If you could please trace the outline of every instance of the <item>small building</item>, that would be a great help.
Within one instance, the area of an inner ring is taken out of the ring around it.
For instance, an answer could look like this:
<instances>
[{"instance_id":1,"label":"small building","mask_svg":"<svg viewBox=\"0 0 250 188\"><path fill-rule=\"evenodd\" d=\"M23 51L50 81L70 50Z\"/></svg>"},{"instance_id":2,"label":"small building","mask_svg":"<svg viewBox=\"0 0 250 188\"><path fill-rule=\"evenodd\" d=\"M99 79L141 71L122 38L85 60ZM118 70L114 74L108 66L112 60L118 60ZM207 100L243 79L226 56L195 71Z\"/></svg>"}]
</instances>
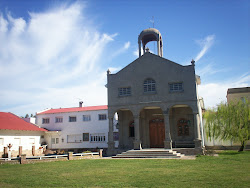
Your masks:
<instances>
[{"instance_id":1,"label":"small building","mask_svg":"<svg viewBox=\"0 0 250 188\"><path fill-rule=\"evenodd\" d=\"M240 99L243 103L246 100L250 101L250 87L243 87L239 88L229 88L227 91L227 103L238 102ZM238 149L241 145L241 143L234 142L229 140L221 140L212 138L211 140L205 135L205 145L207 149ZM249 149L250 147L250 142L249 140L246 144L246 148Z\"/></svg>"},{"instance_id":2,"label":"small building","mask_svg":"<svg viewBox=\"0 0 250 188\"><path fill-rule=\"evenodd\" d=\"M119 144L118 148L121 150L149 148L164 148L168 149L184 147L190 147L194 148L198 151L202 151L203 143L202 110L202 99L198 95L197 87L200 83L200 77L195 74L195 61L192 60L191 64L184 66L167 59L163 58L163 42L161 33L156 28L150 28L142 31L138 38L139 58L129 64L117 73L113 74L107 70L108 106L109 128L109 154L116 153L113 138L113 117L116 112L118 114L119 134ZM153 54L146 48L146 44L152 41L156 41L157 54Z\"/></svg>"},{"instance_id":3,"label":"small building","mask_svg":"<svg viewBox=\"0 0 250 188\"><path fill-rule=\"evenodd\" d=\"M249 102L250 98L250 87L243 87L239 88L229 88L227 91L227 102L229 103L235 101L241 100L243 101L248 100Z\"/></svg>"},{"instance_id":4,"label":"small building","mask_svg":"<svg viewBox=\"0 0 250 188\"><path fill-rule=\"evenodd\" d=\"M107 105L99 106L95 106L83 107L80 101L79 107L67 108L51 109L45 110L36 114L36 124L48 130L45 135L46 144L48 149L57 149L78 152L90 149L91 150L98 148L107 148L108 136Z\"/></svg>"},{"instance_id":5,"label":"small building","mask_svg":"<svg viewBox=\"0 0 250 188\"><path fill-rule=\"evenodd\" d=\"M9 149L7 146L12 146L10 149L13 157L15 157L21 154L25 154L28 156L36 155L40 155L42 152L41 148L41 144L44 140L44 133L48 131L35 125L27 122L22 119L14 114L5 112L0 112L0 157L1 157L6 154Z\"/></svg>"}]
</instances>

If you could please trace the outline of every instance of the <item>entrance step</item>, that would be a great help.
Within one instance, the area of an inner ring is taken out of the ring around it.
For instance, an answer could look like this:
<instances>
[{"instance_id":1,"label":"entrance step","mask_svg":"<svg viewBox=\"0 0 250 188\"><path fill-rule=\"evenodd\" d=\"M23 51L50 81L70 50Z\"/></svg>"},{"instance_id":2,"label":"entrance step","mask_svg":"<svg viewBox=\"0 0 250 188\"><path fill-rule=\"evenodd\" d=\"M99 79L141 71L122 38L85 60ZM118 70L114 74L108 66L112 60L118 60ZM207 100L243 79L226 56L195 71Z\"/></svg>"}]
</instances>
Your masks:
<instances>
[{"instance_id":1,"label":"entrance step","mask_svg":"<svg viewBox=\"0 0 250 188\"><path fill-rule=\"evenodd\" d=\"M183 157L184 155L172 150L162 149L143 149L141 150L130 150L117 155L112 157L113 158L172 158L174 159Z\"/></svg>"}]
</instances>

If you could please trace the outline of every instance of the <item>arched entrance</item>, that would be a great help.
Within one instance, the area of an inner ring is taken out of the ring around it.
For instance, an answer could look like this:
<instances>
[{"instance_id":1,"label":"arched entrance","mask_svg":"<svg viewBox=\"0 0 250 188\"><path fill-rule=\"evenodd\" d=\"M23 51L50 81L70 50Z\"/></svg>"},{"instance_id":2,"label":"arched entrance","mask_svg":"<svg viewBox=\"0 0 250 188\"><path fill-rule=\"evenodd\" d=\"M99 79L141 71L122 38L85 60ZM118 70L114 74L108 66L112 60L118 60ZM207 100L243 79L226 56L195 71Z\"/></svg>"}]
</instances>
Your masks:
<instances>
[{"instance_id":1,"label":"arched entrance","mask_svg":"<svg viewBox=\"0 0 250 188\"><path fill-rule=\"evenodd\" d=\"M160 118L155 118L157 119L150 120L149 124L150 140L150 147L153 148L163 148L164 146L165 134L165 130L164 119Z\"/></svg>"}]
</instances>

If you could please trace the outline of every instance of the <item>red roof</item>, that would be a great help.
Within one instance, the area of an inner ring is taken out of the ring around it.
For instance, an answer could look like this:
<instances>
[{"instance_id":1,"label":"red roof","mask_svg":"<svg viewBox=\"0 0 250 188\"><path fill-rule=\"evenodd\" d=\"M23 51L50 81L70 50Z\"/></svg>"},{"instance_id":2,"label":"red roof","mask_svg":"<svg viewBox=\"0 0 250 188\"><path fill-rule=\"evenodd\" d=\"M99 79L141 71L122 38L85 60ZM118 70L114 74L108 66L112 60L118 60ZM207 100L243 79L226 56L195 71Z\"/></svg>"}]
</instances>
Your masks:
<instances>
[{"instance_id":1,"label":"red roof","mask_svg":"<svg viewBox=\"0 0 250 188\"><path fill-rule=\"evenodd\" d=\"M25 121L19 117L14 114L5 112L0 112L0 131L1 129L10 130L17 130L34 131L47 131L46 129L40 128L35 125L31 123L29 123Z\"/></svg>"},{"instance_id":2,"label":"red roof","mask_svg":"<svg viewBox=\"0 0 250 188\"><path fill-rule=\"evenodd\" d=\"M108 109L108 106L107 105L103 105L101 106L97 106L81 107L67 108L51 109L38 113L37 113L38 115L43 114L49 114L60 113L73 112L88 111L106 110Z\"/></svg>"}]
</instances>

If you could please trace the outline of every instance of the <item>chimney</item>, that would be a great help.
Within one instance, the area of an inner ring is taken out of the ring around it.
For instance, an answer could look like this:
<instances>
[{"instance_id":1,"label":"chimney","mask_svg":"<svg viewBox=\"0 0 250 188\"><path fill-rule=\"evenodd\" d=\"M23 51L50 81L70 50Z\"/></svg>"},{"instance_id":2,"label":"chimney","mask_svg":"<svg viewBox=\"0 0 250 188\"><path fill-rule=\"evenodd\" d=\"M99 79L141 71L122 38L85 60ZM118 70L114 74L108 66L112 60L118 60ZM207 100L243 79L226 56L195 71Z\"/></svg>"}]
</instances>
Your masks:
<instances>
[{"instance_id":1,"label":"chimney","mask_svg":"<svg viewBox=\"0 0 250 188\"><path fill-rule=\"evenodd\" d=\"M83 107L83 101L80 101L79 103L79 107Z\"/></svg>"}]
</instances>

